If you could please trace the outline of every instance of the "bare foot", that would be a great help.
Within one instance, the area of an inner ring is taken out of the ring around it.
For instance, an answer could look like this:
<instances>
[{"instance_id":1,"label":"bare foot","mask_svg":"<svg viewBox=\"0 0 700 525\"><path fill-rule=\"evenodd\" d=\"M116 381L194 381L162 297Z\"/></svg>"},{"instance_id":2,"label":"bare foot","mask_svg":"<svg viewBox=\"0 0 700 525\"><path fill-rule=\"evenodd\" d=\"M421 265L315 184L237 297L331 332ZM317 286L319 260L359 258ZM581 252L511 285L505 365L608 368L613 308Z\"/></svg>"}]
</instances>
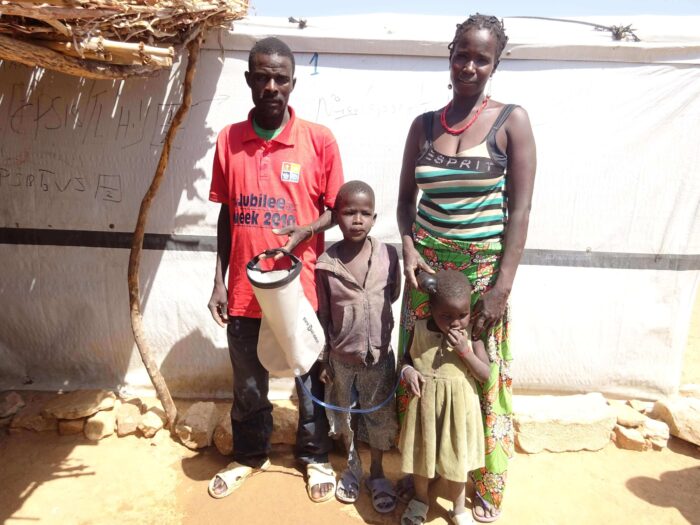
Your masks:
<instances>
[{"instance_id":1,"label":"bare foot","mask_svg":"<svg viewBox=\"0 0 700 525\"><path fill-rule=\"evenodd\" d=\"M227 486L225 482L218 476L216 476L212 487L212 491L216 494L215 495L219 496L225 493L228 487Z\"/></svg>"},{"instance_id":2,"label":"bare foot","mask_svg":"<svg viewBox=\"0 0 700 525\"><path fill-rule=\"evenodd\" d=\"M319 500L325 497L333 488L333 483L323 483L321 484L317 484L311 487L311 498L314 500Z\"/></svg>"},{"instance_id":3,"label":"bare foot","mask_svg":"<svg viewBox=\"0 0 700 525\"><path fill-rule=\"evenodd\" d=\"M489 523L497 520L500 515L500 510L485 500L476 492L473 501L473 508L472 513L475 520L484 523Z\"/></svg>"},{"instance_id":4,"label":"bare foot","mask_svg":"<svg viewBox=\"0 0 700 525\"><path fill-rule=\"evenodd\" d=\"M395 489L397 496L401 502L408 503L414 497L415 493L415 489L413 480L413 476L409 474L405 476L398 480L395 486Z\"/></svg>"},{"instance_id":5,"label":"bare foot","mask_svg":"<svg viewBox=\"0 0 700 525\"><path fill-rule=\"evenodd\" d=\"M415 490L413 476L409 474L398 480L395 486L395 491L400 502L407 503L415 497ZM432 486L434 482L441 477L437 474L436 477L429 480L429 486Z\"/></svg>"}]
</instances>

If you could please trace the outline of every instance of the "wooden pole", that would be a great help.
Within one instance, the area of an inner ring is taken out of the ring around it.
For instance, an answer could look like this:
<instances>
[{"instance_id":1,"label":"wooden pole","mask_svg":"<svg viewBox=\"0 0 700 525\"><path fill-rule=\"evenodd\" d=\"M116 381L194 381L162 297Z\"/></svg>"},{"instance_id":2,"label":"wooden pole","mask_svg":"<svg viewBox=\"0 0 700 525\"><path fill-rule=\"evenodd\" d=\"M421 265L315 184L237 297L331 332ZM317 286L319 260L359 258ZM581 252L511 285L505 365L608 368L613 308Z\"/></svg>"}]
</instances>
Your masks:
<instances>
[{"instance_id":1,"label":"wooden pole","mask_svg":"<svg viewBox=\"0 0 700 525\"><path fill-rule=\"evenodd\" d=\"M144 76L154 74L158 69L150 65L136 66L115 65L76 58L64 55L51 49L25 41L17 40L0 34L0 59L8 60L21 63L31 67L41 67L70 75L94 79L121 79L133 76Z\"/></svg>"},{"instance_id":2,"label":"wooden pole","mask_svg":"<svg viewBox=\"0 0 700 525\"><path fill-rule=\"evenodd\" d=\"M182 103L174 117L167 132L159 161L151 184L143 198L133 236L128 269L128 284L130 304L131 323L134 336L140 355L166 413L168 420L167 427L172 433L177 417L177 410L163 377L154 359L143 328L140 300L139 275L140 262L146 225L151 202L155 196L162 181L168 164L170 150L176 133L184 119L191 105L191 96L192 82L201 45L202 36L200 32L187 46L188 52L188 62L184 81L183 98Z\"/></svg>"},{"instance_id":3,"label":"wooden pole","mask_svg":"<svg viewBox=\"0 0 700 525\"><path fill-rule=\"evenodd\" d=\"M174 56L173 48L158 48L151 46L143 46L139 44L125 44L121 43L117 46L111 46L111 42L94 38L84 41L77 49L72 42L62 42L46 40L35 40L35 44L52 49L68 56L78 58L95 60L110 64L131 65L148 65L153 67L168 68L172 67L172 60Z\"/></svg>"}]
</instances>

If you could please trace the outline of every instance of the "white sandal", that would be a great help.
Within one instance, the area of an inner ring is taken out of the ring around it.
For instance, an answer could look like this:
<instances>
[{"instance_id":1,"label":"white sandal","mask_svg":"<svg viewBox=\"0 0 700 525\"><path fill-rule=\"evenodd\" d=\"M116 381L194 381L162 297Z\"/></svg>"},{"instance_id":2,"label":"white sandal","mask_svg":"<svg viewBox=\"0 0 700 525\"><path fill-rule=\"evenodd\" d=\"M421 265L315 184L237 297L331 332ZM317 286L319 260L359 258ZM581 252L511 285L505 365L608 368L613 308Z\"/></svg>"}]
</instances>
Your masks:
<instances>
[{"instance_id":1,"label":"white sandal","mask_svg":"<svg viewBox=\"0 0 700 525\"><path fill-rule=\"evenodd\" d=\"M307 482L306 486L308 495L311 500L317 503L328 501L335 496L336 486L336 480L334 471L330 463L312 463L306 465L307 477ZM312 487L322 484L332 484L332 489L328 491L325 495L315 500L312 495Z\"/></svg>"},{"instance_id":2,"label":"white sandal","mask_svg":"<svg viewBox=\"0 0 700 525\"><path fill-rule=\"evenodd\" d=\"M235 490L241 486L245 480L256 471L265 471L271 466L270 461L266 459L265 463L256 469L252 467L241 464L237 462L233 462L229 464L223 469L218 472L210 481L208 487L208 492L213 498L220 499L229 495ZM227 490L222 493L218 494L214 491L214 485L217 477L224 482Z\"/></svg>"}]
</instances>

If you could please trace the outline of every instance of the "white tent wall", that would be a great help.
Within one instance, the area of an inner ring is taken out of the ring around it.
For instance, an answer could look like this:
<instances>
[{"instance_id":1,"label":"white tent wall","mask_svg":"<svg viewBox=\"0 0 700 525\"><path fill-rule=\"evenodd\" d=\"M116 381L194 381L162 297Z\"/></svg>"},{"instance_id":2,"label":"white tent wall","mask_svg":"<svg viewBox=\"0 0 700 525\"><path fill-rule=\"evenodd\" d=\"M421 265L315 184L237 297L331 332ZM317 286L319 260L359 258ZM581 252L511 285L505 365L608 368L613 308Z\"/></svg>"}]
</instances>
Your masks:
<instances>
[{"instance_id":1,"label":"white tent wall","mask_svg":"<svg viewBox=\"0 0 700 525\"><path fill-rule=\"evenodd\" d=\"M682 30L700 20L668 19L676 35L655 38L651 20L639 19L635 26L644 42L611 42L608 35L584 26L506 19L511 41L492 83L493 98L522 105L529 112L537 142L539 163L527 250L512 295L512 341L516 389L550 391L599 391L652 398L677 389L700 266L700 185L696 174L700 156L696 143L700 128L700 44ZM2 62L0 68L0 290L0 389L106 387L137 392L151 387L130 333L126 277L129 240L143 195L155 170L163 134L181 98L181 65L154 78L121 82L85 81ZM457 21L440 17L368 17L319 20L303 31L279 19L253 19L236 25L234 32L209 40L195 77L193 107L176 140L166 178L152 206L140 276L147 334L173 394L184 396L229 396L230 370L225 333L213 323L206 308L212 285L217 207L207 201L215 135L225 124L245 118L252 103L243 79L250 44L262 35L277 34L289 42L296 55L298 83L290 101L300 117L326 124L338 138L347 179L364 179L376 189L379 218L373 234L387 242L399 242L394 221L399 168L405 136L412 119L449 101L446 42Z\"/></svg>"}]
</instances>

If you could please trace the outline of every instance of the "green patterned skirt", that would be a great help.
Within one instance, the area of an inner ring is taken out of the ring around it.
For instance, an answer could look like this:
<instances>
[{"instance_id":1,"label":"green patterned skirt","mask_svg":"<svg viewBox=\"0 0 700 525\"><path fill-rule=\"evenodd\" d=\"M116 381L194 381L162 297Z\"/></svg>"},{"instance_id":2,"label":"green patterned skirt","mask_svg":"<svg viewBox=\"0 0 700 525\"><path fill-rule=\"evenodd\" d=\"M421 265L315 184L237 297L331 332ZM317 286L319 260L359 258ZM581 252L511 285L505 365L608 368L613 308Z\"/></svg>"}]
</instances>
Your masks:
<instances>
[{"instance_id":1,"label":"green patterned skirt","mask_svg":"<svg viewBox=\"0 0 700 525\"><path fill-rule=\"evenodd\" d=\"M483 416L485 439L485 468L471 472L478 496L500 509L505 488L508 459L513 456L514 441L512 417L512 379L510 373L511 355L508 342L508 308L504 315L483 338L491 364L491 371L488 381L482 385L477 382ZM503 247L500 242L466 242L435 237L418 225L414 225L414 245L424 259L434 269L453 269L463 272L469 279L473 287L472 307L482 294L496 283ZM417 290L408 289L408 284L404 291L401 312L399 344L399 363L403 356L408 339L416 320L430 317L430 310L427 295ZM411 396L402 382L397 393L397 404L401 423Z\"/></svg>"}]
</instances>

